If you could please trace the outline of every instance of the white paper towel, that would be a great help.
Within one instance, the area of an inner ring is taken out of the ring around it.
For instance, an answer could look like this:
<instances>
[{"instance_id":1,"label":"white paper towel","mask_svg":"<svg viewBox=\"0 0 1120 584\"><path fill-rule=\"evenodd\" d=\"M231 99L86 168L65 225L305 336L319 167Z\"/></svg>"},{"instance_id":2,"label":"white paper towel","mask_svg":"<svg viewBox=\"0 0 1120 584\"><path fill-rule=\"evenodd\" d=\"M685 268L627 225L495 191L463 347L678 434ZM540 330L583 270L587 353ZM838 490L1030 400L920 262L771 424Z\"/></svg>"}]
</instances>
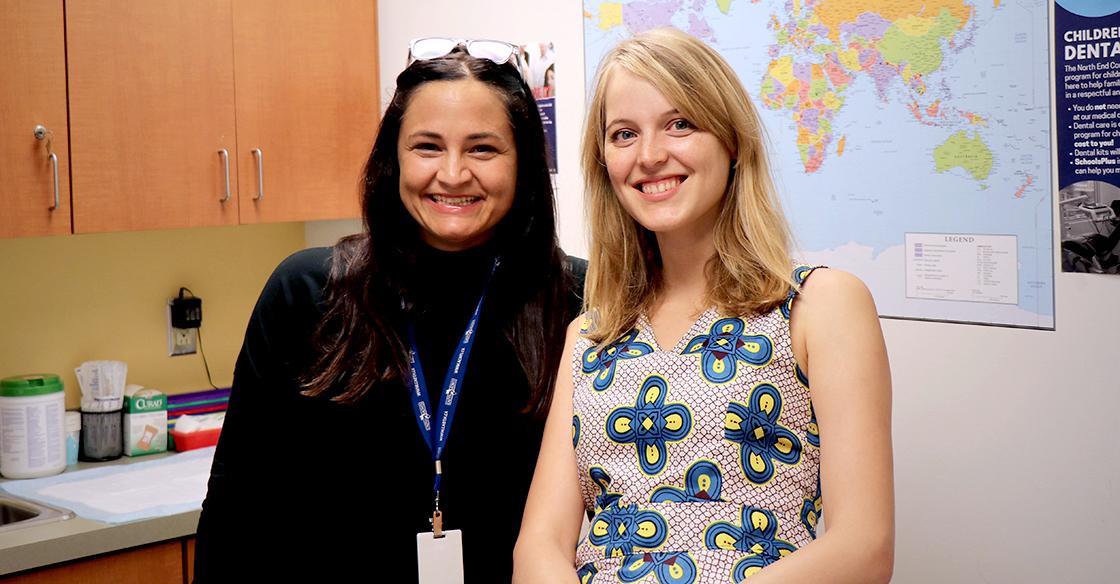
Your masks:
<instances>
[{"instance_id":1,"label":"white paper towel","mask_svg":"<svg viewBox=\"0 0 1120 584\"><path fill-rule=\"evenodd\" d=\"M149 461L67 472L55 476L3 483L0 488L15 495L71 510L81 517L108 523L120 523L139 519L171 515L200 508L205 495L215 447L208 447Z\"/></svg>"}]
</instances>

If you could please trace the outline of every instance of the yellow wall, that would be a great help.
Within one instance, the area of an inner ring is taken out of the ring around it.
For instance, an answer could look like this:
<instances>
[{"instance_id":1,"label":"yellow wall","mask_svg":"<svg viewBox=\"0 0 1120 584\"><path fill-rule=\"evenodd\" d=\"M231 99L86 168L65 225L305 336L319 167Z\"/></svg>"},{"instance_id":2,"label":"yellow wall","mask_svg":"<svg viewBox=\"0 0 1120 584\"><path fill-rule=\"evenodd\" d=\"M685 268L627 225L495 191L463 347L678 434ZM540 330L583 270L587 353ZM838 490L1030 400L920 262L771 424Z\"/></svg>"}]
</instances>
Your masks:
<instances>
[{"instance_id":1,"label":"yellow wall","mask_svg":"<svg viewBox=\"0 0 1120 584\"><path fill-rule=\"evenodd\" d=\"M220 387L228 387L249 314L268 275L283 258L304 246L304 229L301 223L13 239L0 239L0 377L29 373L48 372L60 374L66 387L68 408L77 408L80 393L73 369L85 360L114 359L128 363L128 382L157 388L170 394L209 388L200 354L168 357L166 303L184 285L203 299L203 344L214 382Z\"/></svg>"}]
</instances>

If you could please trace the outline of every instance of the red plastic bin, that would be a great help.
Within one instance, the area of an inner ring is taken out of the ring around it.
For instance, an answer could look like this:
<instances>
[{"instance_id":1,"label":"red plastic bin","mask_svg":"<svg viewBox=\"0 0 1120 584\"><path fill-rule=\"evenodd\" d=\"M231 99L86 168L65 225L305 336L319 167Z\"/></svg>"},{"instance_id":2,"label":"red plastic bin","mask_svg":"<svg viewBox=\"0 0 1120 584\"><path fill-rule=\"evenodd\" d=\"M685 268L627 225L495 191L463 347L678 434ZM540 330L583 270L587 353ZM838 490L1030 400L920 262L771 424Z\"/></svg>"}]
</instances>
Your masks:
<instances>
[{"instance_id":1,"label":"red plastic bin","mask_svg":"<svg viewBox=\"0 0 1120 584\"><path fill-rule=\"evenodd\" d=\"M175 450L181 452L216 445L221 431L221 427L211 429L185 433L172 430L170 432L174 442Z\"/></svg>"}]
</instances>

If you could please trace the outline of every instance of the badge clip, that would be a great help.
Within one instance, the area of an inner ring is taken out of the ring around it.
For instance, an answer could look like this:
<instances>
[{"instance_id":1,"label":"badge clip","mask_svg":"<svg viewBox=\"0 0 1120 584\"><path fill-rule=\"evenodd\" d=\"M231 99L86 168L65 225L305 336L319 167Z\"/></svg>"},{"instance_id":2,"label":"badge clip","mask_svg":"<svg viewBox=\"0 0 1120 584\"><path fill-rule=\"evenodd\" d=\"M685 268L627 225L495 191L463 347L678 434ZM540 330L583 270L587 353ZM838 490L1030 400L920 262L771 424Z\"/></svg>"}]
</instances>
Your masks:
<instances>
[{"instance_id":1,"label":"badge clip","mask_svg":"<svg viewBox=\"0 0 1120 584\"><path fill-rule=\"evenodd\" d=\"M432 517L430 521L433 529L433 537L438 539L444 537L442 512L439 507L439 491L435 490L434 509ZM436 464L437 480L440 472L440 464L437 460Z\"/></svg>"},{"instance_id":2,"label":"badge clip","mask_svg":"<svg viewBox=\"0 0 1120 584\"><path fill-rule=\"evenodd\" d=\"M433 513L431 521L433 529L433 537L438 539L444 537L443 528L442 512L437 509Z\"/></svg>"}]
</instances>

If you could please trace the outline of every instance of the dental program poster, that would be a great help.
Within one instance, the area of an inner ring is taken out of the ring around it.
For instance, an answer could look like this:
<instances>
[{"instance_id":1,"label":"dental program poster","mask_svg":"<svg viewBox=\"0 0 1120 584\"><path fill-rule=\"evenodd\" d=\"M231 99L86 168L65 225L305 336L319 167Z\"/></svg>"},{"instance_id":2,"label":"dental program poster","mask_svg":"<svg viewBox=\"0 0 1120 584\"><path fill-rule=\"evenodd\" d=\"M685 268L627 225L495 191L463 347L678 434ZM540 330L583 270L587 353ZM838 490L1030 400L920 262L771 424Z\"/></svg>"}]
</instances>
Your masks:
<instances>
[{"instance_id":1,"label":"dental program poster","mask_svg":"<svg viewBox=\"0 0 1120 584\"><path fill-rule=\"evenodd\" d=\"M1063 272L1120 274L1120 146L1120 6L1115 0L1057 0L1054 10L1055 75L1059 209L1061 224L1061 262Z\"/></svg>"}]
</instances>

